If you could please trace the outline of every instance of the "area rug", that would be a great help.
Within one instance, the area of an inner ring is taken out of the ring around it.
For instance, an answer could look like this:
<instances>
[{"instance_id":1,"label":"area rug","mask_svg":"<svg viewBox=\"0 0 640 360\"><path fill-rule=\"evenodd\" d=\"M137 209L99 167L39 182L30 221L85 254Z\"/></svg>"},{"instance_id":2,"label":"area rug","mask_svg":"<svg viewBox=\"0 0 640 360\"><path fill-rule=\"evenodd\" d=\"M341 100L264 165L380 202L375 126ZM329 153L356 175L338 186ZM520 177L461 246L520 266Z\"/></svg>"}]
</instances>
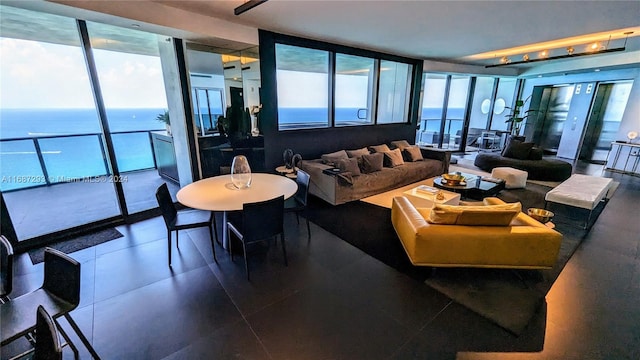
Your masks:
<instances>
[{"instance_id":1,"label":"area rug","mask_svg":"<svg viewBox=\"0 0 640 360\"><path fill-rule=\"evenodd\" d=\"M556 230L564 234L558 261L552 270L526 270L458 268L454 269L440 268L434 271L428 267L416 267L411 264L394 230L390 220L390 209L361 201L356 201L337 206L332 206L317 198L310 197L308 212L309 219L321 227L360 249L369 255L446 295L456 302L479 314L512 333L518 335L524 330L560 273L587 233L581 226L582 217L571 214L570 210L556 222ZM526 189L504 190L497 196L508 202L521 201L524 207L544 207L544 195L551 188L535 184L528 184ZM595 219L603 209L599 206L594 214Z\"/></svg>"},{"instance_id":2,"label":"area rug","mask_svg":"<svg viewBox=\"0 0 640 360\"><path fill-rule=\"evenodd\" d=\"M85 235L62 241L48 245L50 247L67 254L81 250L112 240L119 238L123 236L119 231L114 228L109 228L98 232ZM29 252L30 259L34 265L44 261L44 248L38 248Z\"/></svg>"}]
</instances>

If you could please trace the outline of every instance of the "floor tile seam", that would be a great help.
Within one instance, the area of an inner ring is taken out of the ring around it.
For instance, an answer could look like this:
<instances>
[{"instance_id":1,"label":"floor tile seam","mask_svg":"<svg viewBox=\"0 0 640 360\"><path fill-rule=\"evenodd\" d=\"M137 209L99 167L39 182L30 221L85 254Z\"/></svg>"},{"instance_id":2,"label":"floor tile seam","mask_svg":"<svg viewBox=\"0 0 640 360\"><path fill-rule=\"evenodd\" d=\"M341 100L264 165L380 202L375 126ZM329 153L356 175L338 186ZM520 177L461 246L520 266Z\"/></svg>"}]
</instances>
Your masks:
<instances>
[{"instance_id":1,"label":"floor tile seam","mask_svg":"<svg viewBox=\"0 0 640 360\"><path fill-rule=\"evenodd\" d=\"M445 306L428 320L410 336L408 337L406 341L397 348L387 359L392 359L405 347L414 339L430 324L452 304L453 304L453 300L450 300Z\"/></svg>"},{"instance_id":2,"label":"floor tile seam","mask_svg":"<svg viewBox=\"0 0 640 360\"><path fill-rule=\"evenodd\" d=\"M253 313L245 315L238 304L231 295L227 289L224 284L218 277L215 272L210 266L214 264L207 264L208 269L213 275L221 286L227 297L231 302L241 316L241 320L237 321L244 321L244 322L255 337L269 358L269 359L273 359L273 357L262 340L251 325L247 318L249 316L250 316L258 311Z\"/></svg>"},{"instance_id":3,"label":"floor tile seam","mask_svg":"<svg viewBox=\"0 0 640 360\"><path fill-rule=\"evenodd\" d=\"M160 241L166 239L162 237L157 239L141 242L143 243L137 243L133 245L129 245L121 248L115 249L108 251L102 251L99 256L97 253L100 249L96 248L96 253L95 257L111 254L118 251L127 250L143 245L158 241ZM108 242L96 245L95 246L97 247L104 244L107 244ZM113 239L116 240L118 239Z\"/></svg>"},{"instance_id":4,"label":"floor tile seam","mask_svg":"<svg viewBox=\"0 0 640 360\"><path fill-rule=\"evenodd\" d=\"M96 304L116 298L116 297L125 295L138 290L158 283L164 281L168 280L176 276L187 274L191 272L196 271L208 266L210 264L206 264L199 267L191 269L187 271L179 272L180 273L173 272L171 276L156 280L131 289L121 293L104 298L96 301L95 288L95 278L94 281L94 300L91 304ZM224 290L224 288L217 277L215 277L217 281Z\"/></svg>"}]
</instances>

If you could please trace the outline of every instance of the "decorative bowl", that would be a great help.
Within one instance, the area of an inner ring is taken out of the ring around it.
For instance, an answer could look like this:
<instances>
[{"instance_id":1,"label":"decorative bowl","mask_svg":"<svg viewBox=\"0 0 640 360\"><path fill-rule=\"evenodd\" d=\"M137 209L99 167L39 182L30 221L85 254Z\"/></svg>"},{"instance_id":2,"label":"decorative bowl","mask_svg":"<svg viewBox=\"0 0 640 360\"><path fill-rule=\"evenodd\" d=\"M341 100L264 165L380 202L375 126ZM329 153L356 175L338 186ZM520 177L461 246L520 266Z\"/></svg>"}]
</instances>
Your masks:
<instances>
[{"instance_id":1,"label":"decorative bowl","mask_svg":"<svg viewBox=\"0 0 640 360\"><path fill-rule=\"evenodd\" d=\"M451 173L447 173L449 174L443 174L442 177L446 182L449 185L458 185L463 182L465 181L465 177L463 175L459 174Z\"/></svg>"},{"instance_id":2,"label":"decorative bowl","mask_svg":"<svg viewBox=\"0 0 640 360\"><path fill-rule=\"evenodd\" d=\"M528 215L538 221L544 224L548 222L554 217L554 213L550 211L544 209L536 208L529 208L528 211Z\"/></svg>"}]
</instances>

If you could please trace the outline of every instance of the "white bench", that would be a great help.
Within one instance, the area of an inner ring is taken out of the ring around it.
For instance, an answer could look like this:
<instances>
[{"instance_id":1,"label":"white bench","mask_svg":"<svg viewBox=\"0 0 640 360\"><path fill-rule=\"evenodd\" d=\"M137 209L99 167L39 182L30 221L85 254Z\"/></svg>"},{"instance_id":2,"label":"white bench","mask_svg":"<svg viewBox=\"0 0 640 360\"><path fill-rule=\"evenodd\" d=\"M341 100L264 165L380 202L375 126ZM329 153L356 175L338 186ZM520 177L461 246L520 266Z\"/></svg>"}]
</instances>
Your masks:
<instances>
[{"instance_id":1,"label":"white bench","mask_svg":"<svg viewBox=\"0 0 640 360\"><path fill-rule=\"evenodd\" d=\"M557 203L569 206L585 209L589 211L584 228L586 229L590 221L593 210L597 207L600 202L606 202L608 199L608 194L613 184L613 179L586 175L574 174L545 195L545 208L547 208L549 202Z\"/></svg>"}]
</instances>

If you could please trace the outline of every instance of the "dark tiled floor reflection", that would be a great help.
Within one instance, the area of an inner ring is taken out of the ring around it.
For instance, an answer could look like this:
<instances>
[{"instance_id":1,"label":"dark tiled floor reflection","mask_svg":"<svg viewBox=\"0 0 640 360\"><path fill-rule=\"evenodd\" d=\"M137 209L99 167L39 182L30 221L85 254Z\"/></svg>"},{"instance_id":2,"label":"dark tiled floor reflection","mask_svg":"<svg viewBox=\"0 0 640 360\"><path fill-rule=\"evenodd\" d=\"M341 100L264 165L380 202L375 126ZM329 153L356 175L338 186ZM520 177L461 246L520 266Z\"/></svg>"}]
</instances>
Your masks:
<instances>
[{"instance_id":1,"label":"dark tiled floor reflection","mask_svg":"<svg viewBox=\"0 0 640 360\"><path fill-rule=\"evenodd\" d=\"M180 251L174 251L173 270L166 266L166 240L162 220L157 218L118 228L124 237L72 254L82 262L82 305L72 314L104 359L611 359L640 359L640 220L637 216L640 202L640 178L604 173L622 184L584 242L571 259L547 296L546 303L521 336L514 336L421 283L407 277L312 224L312 240L307 242L305 225L298 226L293 215L286 218L289 267L284 266L280 248L271 244L266 253L257 253L250 261L253 282L246 282L243 259L237 257L234 262L217 246L218 263L214 263L206 230L196 229L181 233ZM22 255L17 260L15 296L40 286L42 265L32 266L28 256ZM599 169L577 167L579 171L601 175ZM3 357L21 343L3 349ZM71 352L66 348L64 358L72 358ZM89 356L80 345L82 359Z\"/></svg>"}]
</instances>

